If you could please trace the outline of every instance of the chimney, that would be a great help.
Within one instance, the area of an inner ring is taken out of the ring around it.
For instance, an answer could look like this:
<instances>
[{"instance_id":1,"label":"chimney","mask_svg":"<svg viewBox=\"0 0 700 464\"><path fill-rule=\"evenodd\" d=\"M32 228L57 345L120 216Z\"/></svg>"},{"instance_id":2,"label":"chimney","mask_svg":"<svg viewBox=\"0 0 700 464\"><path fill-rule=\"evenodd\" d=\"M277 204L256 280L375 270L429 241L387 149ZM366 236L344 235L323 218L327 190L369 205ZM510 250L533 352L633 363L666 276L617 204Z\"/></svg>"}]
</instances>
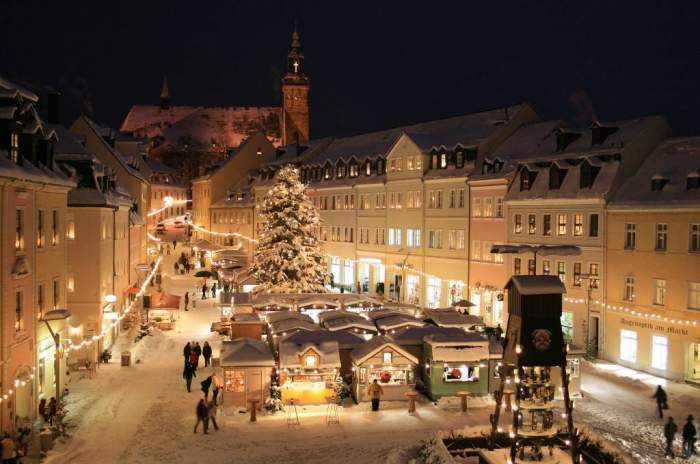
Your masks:
<instances>
[{"instance_id":1,"label":"chimney","mask_svg":"<svg viewBox=\"0 0 700 464\"><path fill-rule=\"evenodd\" d=\"M53 89L50 89L47 94L47 122L50 124L60 124L61 112L61 93Z\"/></svg>"}]
</instances>

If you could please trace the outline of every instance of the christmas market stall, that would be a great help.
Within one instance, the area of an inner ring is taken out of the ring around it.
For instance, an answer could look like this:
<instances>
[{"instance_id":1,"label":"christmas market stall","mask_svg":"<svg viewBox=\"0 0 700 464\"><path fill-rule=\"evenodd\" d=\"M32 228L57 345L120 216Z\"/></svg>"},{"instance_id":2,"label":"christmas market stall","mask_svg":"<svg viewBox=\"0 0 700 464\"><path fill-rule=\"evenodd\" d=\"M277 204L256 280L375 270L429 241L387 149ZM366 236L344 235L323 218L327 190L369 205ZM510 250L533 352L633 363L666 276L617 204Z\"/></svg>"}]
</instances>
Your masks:
<instances>
[{"instance_id":1,"label":"christmas market stall","mask_svg":"<svg viewBox=\"0 0 700 464\"><path fill-rule=\"evenodd\" d=\"M489 342L486 337L479 333L460 330L455 333L433 333L424 337L424 364L421 370L422 375L429 397L436 399L443 396L455 396L458 391L465 391L475 396L487 395L489 391Z\"/></svg>"},{"instance_id":2,"label":"christmas market stall","mask_svg":"<svg viewBox=\"0 0 700 464\"><path fill-rule=\"evenodd\" d=\"M148 309L148 323L158 327L162 330L169 330L174 328L175 321L179 318L180 304L181 296L158 292L153 292L150 296L150 306Z\"/></svg>"},{"instance_id":3,"label":"christmas market stall","mask_svg":"<svg viewBox=\"0 0 700 464\"><path fill-rule=\"evenodd\" d=\"M222 342L220 357L220 365L223 372L224 387L223 392L223 407L248 407L251 400L258 400L258 409L270 394L270 385L271 377L275 364L274 358L267 344L259 340L244 337Z\"/></svg>"},{"instance_id":4,"label":"christmas market stall","mask_svg":"<svg viewBox=\"0 0 700 464\"><path fill-rule=\"evenodd\" d=\"M382 400L406 400L406 393L415 389L415 371L419 359L395 343L389 337L377 336L359 346L353 351L351 356L353 364L353 393L358 402L371 400L366 388L376 379L383 390Z\"/></svg>"},{"instance_id":5,"label":"christmas market stall","mask_svg":"<svg viewBox=\"0 0 700 464\"><path fill-rule=\"evenodd\" d=\"M300 331L281 340L281 343L288 342L300 345L307 343L316 343L324 341L334 341L338 343L341 366L340 371L344 378L349 378L352 374L352 365L351 354L354 349L365 342L365 339L350 332L342 331L316 330L314 331Z\"/></svg>"},{"instance_id":6,"label":"christmas market stall","mask_svg":"<svg viewBox=\"0 0 700 464\"><path fill-rule=\"evenodd\" d=\"M264 323L257 313L235 313L230 323L230 334L231 338L247 337L252 339L261 340Z\"/></svg>"},{"instance_id":7,"label":"christmas market stall","mask_svg":"<svg viewBox=\"0 0 700 464\"><path fill-rule=\"evenodd\" d=\"M300 343L296 343L288 340L280 343L279 348L280 385L283 403L288 404L291 399L297 404L321 404L326 403L326 398L335 396L335 387L341 366L338 342L322 340Z\"/></svg>"}]
</instances>

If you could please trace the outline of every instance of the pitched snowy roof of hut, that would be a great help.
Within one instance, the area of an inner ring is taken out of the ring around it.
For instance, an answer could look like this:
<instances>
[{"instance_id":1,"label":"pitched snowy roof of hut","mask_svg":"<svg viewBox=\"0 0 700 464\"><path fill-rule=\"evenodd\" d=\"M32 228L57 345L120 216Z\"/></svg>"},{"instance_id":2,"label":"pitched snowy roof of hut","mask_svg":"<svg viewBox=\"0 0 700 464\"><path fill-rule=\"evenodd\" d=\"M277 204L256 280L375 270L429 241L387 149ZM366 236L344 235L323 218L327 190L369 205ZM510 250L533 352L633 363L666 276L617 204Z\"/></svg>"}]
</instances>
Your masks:
<instances>
[{"instance_id":1,"label":"pitched snowy roof of hut","mask_svg":"<svg viewBox=\"0 0 700 464\"><path fill-rule=\"evenodd\" d=\"M295 330L303 330L310 331L318 329L320 327L316 324L302 319L297 319L294 318L290 319L286 319L277 321L271 323L271 329L274 334L284 333L288 331Z\"/></svg>"},{"instance_id":2,"label":"pitched snowy roof of hut","mask_svg":"<svg viewBox=\"0 0 700 464\"><path fill-rule=\"evenodd\" d=\"M465 331L462 329L450 327L439 327L432 325L428 325L421 327L409 327L389 336L397 343L403 345L422 345L425 336L432 334L438 333L453 334L458 335Z\"/></svg>"},{"instance_id":3,"label":"pitched snowy roof of hut","mask_svg":"<svg viewBox=\"0 0 700 464\"><path fill-rule=\"evenodd\" d=\"M399 327L408 326L420 327L426 325L421 321L413 317L401 314L381 318L374 321L378 329L386 331L395 329Z\"/></svg>"},{"instance_id":4,"label":"pitched snowy roof of hut","mask_svg":"<svg viewBox=\"0 0 700 464\"><path fill-rule=\"evenodd\" d=\"M483 320L477 316L471 315L464 315L451 308L445 309L425 309L424 312L425 315L424 320L431 320L436 325L442 327L463 327L484 326Z\"/></svg>"},{"instance_id":5,"label":"pitched snowy roof of hut","mask_svg":"<svg viewBox=\"0 0 700 464\"><path fill-rule=\"evenodd\" d=\"M545 275L537 275L535 276L525 275L512 276L506 285L506 289L514 286L521 295L534 295L557 294L562 294L566 293L566 289L564 285L557 276Z\"/></svg>"},{"instance_id":6,"label":"pitched snowy roof of hut","mask_svg":"<svg viewBox=\"0 0 700 464\"><path fill-rule=\"evenodd\" d=\"M351 358L355 364L360 364L373 356L377 353L389 347L398 352L408 359L411 363L416 364L418 363L418 359L413 355L406 351L391 338L383 336L376 336L360 345L352 351Z\"/></svg>"},{"instance_id":7,"label":"pitched snowy roof of hut","mask_svg":"<svg viewBox=\"0 0 700 464\"><path fill-rule=\"evenodd\" d=\"M341 365L339 351L339 345L337 341L326 340L318 342L295 343L288 340L285 340L279 344L279 363L281 368L306 368L301 363L301 356L312 350L321 356L318 368L339 368Z\"/></svg>"},{"instance_id":8,"label":"pitched snowy roof of hut","mask_svg":"<svg viewBox=\"0 0 700 464\"><path fill-rule=\"evenodd\" d=\"M283 343L289 342L290 343L300 344L309 343L320 343L326 341L336 341L341 349L354 347L360 344L364 343L364 339L351 333L343 331L334 331L322 330L318 330L297 332L282 339Z\"/></svg>"},{"instance_id":9,"label":"pitched snowy roof of hut","mask_svg":"<svg viewBox=\"0 0 700 464\"><path fill-rule=\"evenodd\" d=\"M239 338L229 341L223 341L221 346L220 363L223 367L230 366L239 367L267 366L271 367L275 365L275 359L267 343L250 338Z\"/></svg>"}]
</instances>

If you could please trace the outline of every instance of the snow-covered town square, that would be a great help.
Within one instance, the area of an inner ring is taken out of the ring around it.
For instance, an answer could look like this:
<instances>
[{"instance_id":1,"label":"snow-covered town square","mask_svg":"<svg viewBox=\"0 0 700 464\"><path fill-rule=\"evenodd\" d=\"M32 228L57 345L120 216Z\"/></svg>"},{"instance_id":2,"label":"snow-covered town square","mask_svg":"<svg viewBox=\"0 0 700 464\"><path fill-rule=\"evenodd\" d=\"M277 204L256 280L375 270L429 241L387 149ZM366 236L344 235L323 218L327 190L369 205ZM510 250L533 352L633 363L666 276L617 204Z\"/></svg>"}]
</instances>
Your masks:
<instances>
[{"instance_id":1,"label":"snow-covered town square","mask_svg":"<svg viewBox=\"0 0 700 464\"><path fill-rule=\"evenodd\" d=\"M0 24L0 351L0 464L335 464L623 464L700 463L700 133L696 108L700 105L699 2L418 2L320 2L312 0L263 0L252 2L41 2L26 0L3 5Z\"/></svg>"}]
</instances>

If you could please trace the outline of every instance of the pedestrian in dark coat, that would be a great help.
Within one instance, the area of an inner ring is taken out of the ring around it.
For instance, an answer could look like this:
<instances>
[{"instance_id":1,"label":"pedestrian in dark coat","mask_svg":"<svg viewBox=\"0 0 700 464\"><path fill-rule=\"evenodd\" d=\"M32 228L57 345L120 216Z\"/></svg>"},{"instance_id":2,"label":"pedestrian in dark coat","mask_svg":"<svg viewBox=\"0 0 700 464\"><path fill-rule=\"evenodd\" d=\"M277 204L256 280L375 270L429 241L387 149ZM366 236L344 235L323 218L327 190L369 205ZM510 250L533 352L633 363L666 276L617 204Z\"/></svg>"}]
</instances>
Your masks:
<instances>
[{"instance_id":1,"label":"pedestrian in dark coat","mask_svg":"<svg viewBox=\"0 0 700 464\"><path fill-rule=\"evenodd\" d=\"M656 391L653 396L656 400L658 413L659 414L659 418L663 418L663 410L668 408L668 400L667 395L664 389L659 384Z\"/></svg>"},{"instance_id":2,"label":"pedestrian in dark coat","mask_svg":"<svg viewBox=\"0 0 700 464\"><path fill-rule=\"evenodd\" d=\"M205 283L202 286L202 298L200 299L204 300L207 298L207 294L208 288L205 281Z\"/></svg>"},{"instance_id":3,"label":"pedestrian in dark coat","mask_svg":"<svg viewBox=\"0 0 700 464\"><path fill-rule=\"evenodd\" d=\"M202 350L202 354L204 358L204 362L205 362L204 366L207 367L210 365L210 359L212 355L212 349L208 342L205 341Z\"/></svg>"},{"instance_id":4,"label":"pedestrian in dark coat","mask_svg":"<svg viewBox=\"0 0 700 464\"><path fill-rule=\"evenodd\" d=\"M56 397L52 397L49 402L49 409L48 420L51 425L53 423L53 419L55 416L57 412L57 402L55 398Z\"/></svg>"},{"instance_id":5,"label":"pedestrian in dark coat","mask_svg":"<svg viewBox=\"0 0 700 464\"><path fill-rule=\"evenodd\" d=\"M665 457L670 455L674 459L675 457L673 450L673 442L678 429L677 425L674 421L672 417L669 417L667 422L664 427L664 435L666 440L666 444Z\"/></svg>"},{"instance_id":6,"label":"pedestrian in dark coat","mask_svg":"<svg viewBox=\"0 0 700 464\"><path fill-rule=\"evenodd\" d=\"M216 298L216 294L217 286L216 282L214 282L211 288L212 298Z\"/></svg>"},{"instance_id":7,"label":"pedestrian in dark coat","mask_svg":"<svg viewBox=\"0 0 700 464\"><path fill-rule=\"evenodd\" d=\"M694 419L693 415L689 415L686 420L686 424L684 425L682 433L683 441L683 448L684 458L690 458L695 452L695 444L697 433L696 428L693 423Z\"/></svg>"},{"instance_id":8,"label":"pedestrian in dark coat","mask_svg":"<svg viewBox=\"0 0 700 464\"><path fill-rule=\"evenodd\" d=\"M187 342L187 343L183 349L183 354L186 363L189 361L192 349L192 346L190 342Z\"/></svg>"},{"instance_id":9,"label":"pedestrian in dark coat","mask_svg":"<svg viewBox=\"0 0 700 464\"><path fill-rule=\"evenodd\" d=\"M209 415L209 419L212 423L216 431L220 430L219 429L218 425L215 418L217 409L215 400L213 400L207 403L207 407Z\"/></svg>"},{"instance_id":10,"label":"pedestrian in dark coat","mask_svg":"<svg viewBox=\"0 0 700 464\"><path fill-rule=\"evenodd\" d=\"M189 292L186 292L184 296L184 307L185 311L188 311L189 299Z\"/></svg>"},{"instance_id":11,"label":"pedestrian in dark coat","mask_svg":"<svg viewBox=\"0 0 700 464\"><path fill-rule=\"evenodd\" d=\"M212 383L212 377L210 376L201 382L201 390L203 391L205 399L208 400L209 391L211 387Z\"/></svg>"},{"instance_id":12,"label":"pedestrian in dark coat","mask_svg":"<svg viewBox=\"0 0 700 464\"><path fill-rule=\"evenodd\" d=\"M46 398L42 398L39 404L38 411L40 415L44 420L44 421L48 422L48 412Z\"/></svg>"},{"instance_id":13,"label":"pedestrian in dark coat","mask_svg":"<svg viewBox=\"0 0 700 464\"><path fill-rule=\"evenodd\" d=\"M205 403L204 399L200 399L196 407L196 423L194 427L194 433L197 433L197 428L200 422L203 424L204 434L208 434L209 412Z\"/></svg>"},{"instance_id":14,"label":"pedestrian in dark coat","mask_svg":"<svg viewBox=\"0 0 700 464\"><path fill-rule=\"evenodd\" d=\"M190 363L185 363L185 366L183 372L183 378L185 379L186 383L187 391L191 393L191 388L192 378L197 376L196 375L196 371Z\"/></svg>"},{"instance_id":15,"label":"pedestrian in dark coat","mask_svg":"<svg viewBox=\"0 0 700 464\"><path fill-rule=\"evenodd\" d=\"M197 356L201 356L202 354L202 350L199 344L199 342L195 342L195 345L193 349L196 352Z\"/></svg>"}]
</instances>

